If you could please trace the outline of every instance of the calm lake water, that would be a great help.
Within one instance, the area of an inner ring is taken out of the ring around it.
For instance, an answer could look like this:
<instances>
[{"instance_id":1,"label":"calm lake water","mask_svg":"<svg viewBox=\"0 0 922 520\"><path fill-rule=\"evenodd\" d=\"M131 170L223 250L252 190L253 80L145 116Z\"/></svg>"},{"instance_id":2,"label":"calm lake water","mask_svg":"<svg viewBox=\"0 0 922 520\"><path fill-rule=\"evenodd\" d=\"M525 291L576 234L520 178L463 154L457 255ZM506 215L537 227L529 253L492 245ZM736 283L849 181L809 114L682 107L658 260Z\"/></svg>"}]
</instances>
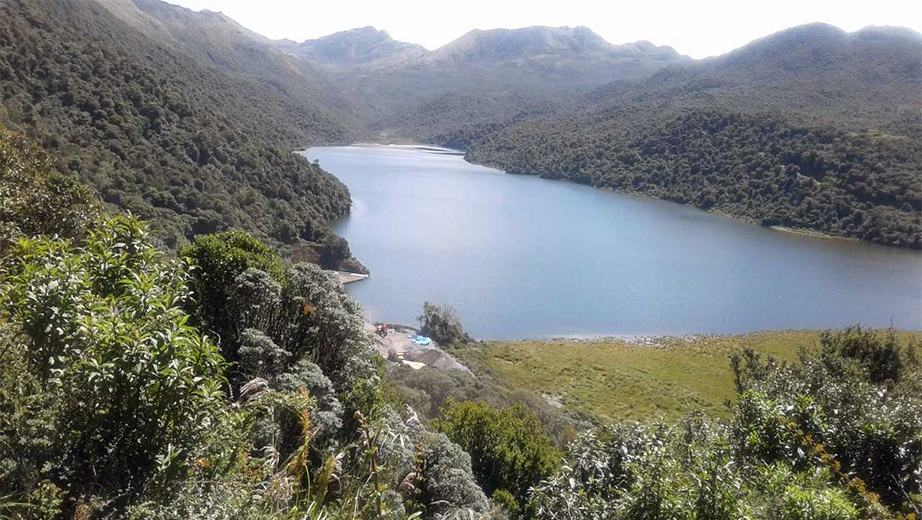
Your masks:
<instances>
[{"instance_id":1,"label":"calm lake water","mask_svg":"<svg viewBox=\"0 0 922 520\"><path fill-rule=\"evenodd\" d=\"M841 327L857 323L868 326L922 330L922 257L920 253L850 241L813 238L758 227L675 204L604 191L578 185L507 174L465 162L461 156L438 149L390 146L313 147L303 154L340 178L352 190L352 214L335 225L336 232L348 240L354 253L372 272L371 279L348 286L372 320L414 324L424 301L453 304L467 330L477 338L514 339L568 336L737 333L768 329Z\"/></svg>"}]
</instances>

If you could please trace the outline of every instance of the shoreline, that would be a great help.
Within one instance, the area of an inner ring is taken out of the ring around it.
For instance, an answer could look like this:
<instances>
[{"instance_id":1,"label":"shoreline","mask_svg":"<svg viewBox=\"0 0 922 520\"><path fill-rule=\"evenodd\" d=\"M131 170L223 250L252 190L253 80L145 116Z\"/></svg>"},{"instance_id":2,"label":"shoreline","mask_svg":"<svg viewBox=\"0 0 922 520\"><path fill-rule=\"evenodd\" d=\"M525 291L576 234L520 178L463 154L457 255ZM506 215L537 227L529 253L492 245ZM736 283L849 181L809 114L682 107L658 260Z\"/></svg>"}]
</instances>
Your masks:
<instances>
[{"instance_id":1,"label":"shoreline","mask_svg":"<svg viewBox=\"0 0 922 520\"><path fill-rule=\"evenodd\" d=\"M858 238L832 234L821 231L815 230L782 226L762 226L758 220L745 216L740 216L718 209L706 209L690 204L682 203L644 193L627 190L618 190L613 188L580 183L565 179L550 179L534 173L510 173L497 164L476 162L468 159L467 152L462 156L469 164L496 169L510 175L518 175L527 176L549 180L570 183L619 194L634 196L651 200L667 202L697 209L706 213L753 225L791 234L827 240L842 240L851 242L862 243L901 250L920 251L911 247L876 243Z\"/></svg>"},{"instance_id":2,"label":"shoreline","mask_svg":"<svg viewBox=\"0 0 922 520\"><path fill-rule=\"evenodd\" d=\"M519 339L475 339L475 341L483 343L507 344L526 343L555 344L573 344L614 343L635 346L670 346L681 343L689 344L704 341L720 339L744 338L756 335L773 334L791 334L818 333L826 331L844 331L849 326L833 328L796 328L760 329L744 332L714 333L662 334L620 334L586 335L574 334L539 337L527 337ZM922 334L922 329L907 329L895 328L894 331L899 334ZM887 331L888 327L861 327L865 330Z\"/></svg>"},{"instance_id":3,"label":"shoreline","mask_svg":"<svg viewBox=\"0 0 922 520\"><path fill-rule=\"evenodd\" d=\"M827 240L843 240L857 242L865 242L876 245L884 245L871 242L865 241L855 238L829 234L819 231L800 228L794 228L783 226L769 226L770 229L783 232L797 235L806 236ZM912 250L912 248L906 248L894 246L884 246L887 247L896 247L899 249L905 249Z\"/></svg>"}]
</instances>

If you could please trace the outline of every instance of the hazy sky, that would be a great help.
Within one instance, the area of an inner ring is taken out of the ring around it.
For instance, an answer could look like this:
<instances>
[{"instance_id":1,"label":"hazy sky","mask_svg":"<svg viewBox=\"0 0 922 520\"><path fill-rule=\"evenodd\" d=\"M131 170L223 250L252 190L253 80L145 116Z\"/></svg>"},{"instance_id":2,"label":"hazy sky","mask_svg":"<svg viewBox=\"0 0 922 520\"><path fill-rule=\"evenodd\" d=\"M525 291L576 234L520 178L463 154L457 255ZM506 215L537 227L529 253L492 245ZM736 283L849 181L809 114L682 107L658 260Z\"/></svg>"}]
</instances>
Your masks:
<instances>
[{"instance_id":1,"label":"hazy sky","mask_svg":"<svg viewBox=\"0 0 922 520\"><path fill-rule=\"evenodd\" d=\"M869 25L901 25L922 32L922 2L915 0L762 0L758 2L743 0L672 1L660 0L529 0L517 1L495 0L466 0L459 2L425 0L167 0L197 10L206 9L222 12L254 31L275 39L284 38L300 41L352 28L370 25L388 31L394 39L421 44L430 49L443 45L472 29L515 28L536 25L563 26L587 26L612 43L619 44L645 39L659 45L670 45L683 54L698 58L724 53L752 40L791 26L817 21L829 23L850 31Z\"/></svg>"}]
</instances>

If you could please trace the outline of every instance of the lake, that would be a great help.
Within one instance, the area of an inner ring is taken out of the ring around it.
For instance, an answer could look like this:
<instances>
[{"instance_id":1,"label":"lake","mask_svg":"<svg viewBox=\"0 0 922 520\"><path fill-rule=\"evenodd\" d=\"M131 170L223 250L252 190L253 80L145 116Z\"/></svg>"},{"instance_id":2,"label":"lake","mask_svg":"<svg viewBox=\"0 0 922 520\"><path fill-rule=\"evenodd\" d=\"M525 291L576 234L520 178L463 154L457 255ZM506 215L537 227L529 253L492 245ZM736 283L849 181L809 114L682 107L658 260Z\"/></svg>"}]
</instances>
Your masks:
<instances>
[{"instance_id":1,"label":"lake","mask_svg":"<svg viewBox=\"0 0 922 520\"><path fill-rule=\"evenodd\" d=\"M460 154L429 147L363 145L342 147L314 147L302 153L345 182L354 198L351 215L335 223L334 230L349 241L353 254L373 272L371 278L348 286L348 291L361 302L371 320L413 324L425 301L454 305L467 331L482 340L625 335L674 335L708 333L740 333L766 329L833 328L856 325L922 330L922 253L852 241L822 239L762 228L686 206L533 177L512 175L465 162Z\"/></svg>"}]
</instances>

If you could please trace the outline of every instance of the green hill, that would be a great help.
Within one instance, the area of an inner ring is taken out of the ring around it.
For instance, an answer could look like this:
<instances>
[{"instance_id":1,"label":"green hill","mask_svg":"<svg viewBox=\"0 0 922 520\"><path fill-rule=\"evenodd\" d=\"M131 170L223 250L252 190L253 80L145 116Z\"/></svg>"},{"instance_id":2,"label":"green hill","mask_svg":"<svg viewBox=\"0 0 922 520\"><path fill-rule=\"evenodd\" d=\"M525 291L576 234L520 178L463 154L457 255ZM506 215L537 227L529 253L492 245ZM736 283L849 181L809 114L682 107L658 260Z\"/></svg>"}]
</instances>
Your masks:
<instances>
[{"instance_id":1,"label":"green hill","mask_svg":"<svg viewBox=\"0 0 922 520\"><path fill-rule=\"evenodd\" d=\"M232 67L205 66L178 47L146 34L113 14L101 4L85 0L58 0L45 2L13 1L0 3L0 124L32 136L56 157L60 171L76 172L106 203L150 220L166 245L173 247L196 234L240 227L281 246L303 242L313 248L330 241L326 223L349 212L349 191L334 177L290 152L311 143L349 140L350 133L327 115L327 111L298 97L260 87L253 78L228 72Z\"/></svg>"},{"instance_id":2,"label":"green hill","mask_svg":"<svg viewBox=\"0 0 922 520\"><path fill-rule=\"evenodd\" d=\"M431 137L432 142L468 149L467 159L518 173L574 181L599 187L644 194L709 209L765 225L781 225L901 247L922 248L922 193L919 181L922 162L922 118L918 110L918 93L922 87L922 36L907 30L870 28L851 34L826 25L816 24L782 31L718 58L669 66L640 81L611 83L583 97L580 108L485 124L470 124Z\"/></svg>"}]
</instances>

